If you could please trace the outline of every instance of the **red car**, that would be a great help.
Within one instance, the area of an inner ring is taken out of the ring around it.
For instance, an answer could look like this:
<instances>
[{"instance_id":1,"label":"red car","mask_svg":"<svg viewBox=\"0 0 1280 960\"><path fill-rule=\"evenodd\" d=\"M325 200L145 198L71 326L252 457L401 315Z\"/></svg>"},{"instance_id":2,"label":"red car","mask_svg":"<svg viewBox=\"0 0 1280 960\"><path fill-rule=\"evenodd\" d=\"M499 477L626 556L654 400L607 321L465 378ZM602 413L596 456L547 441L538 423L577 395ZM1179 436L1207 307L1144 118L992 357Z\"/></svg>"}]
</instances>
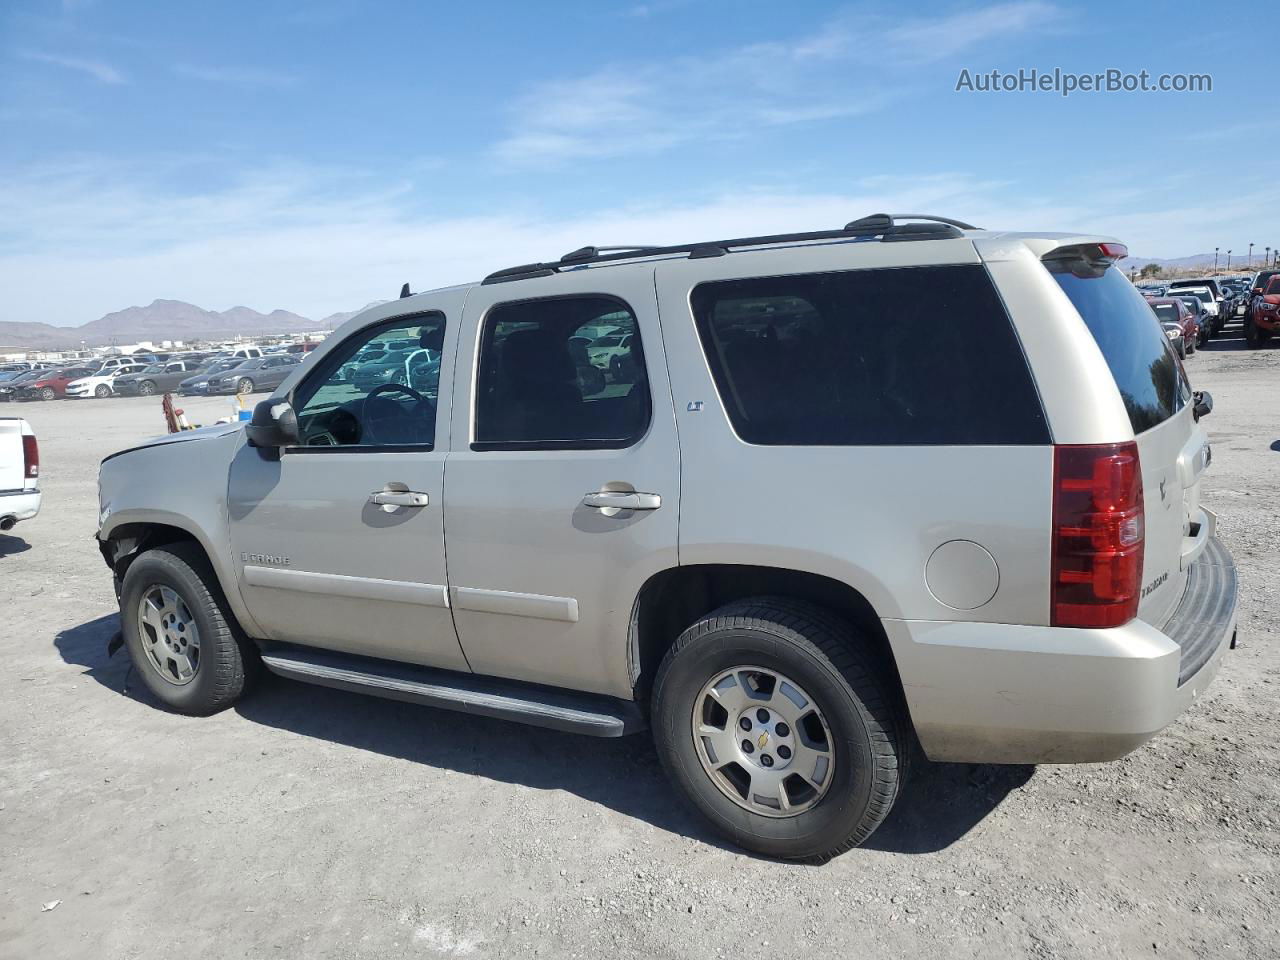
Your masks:
<instances>
[{"instance_id":1,"label":"red car","mask_svg":"<svg viewBox=\"0 0 1280 960\"><path fill-rule=\"evenodd\" d=\"M1163 298L1148 298L1148 302L1160 321L1173 321L1179 324L1183 333L1183 341L1186 346L1187 353L1193 353L1196 348L1203 345L1206 338L1202 338L1201 325L1182 300L1178 298L1167 297ZM1206 328L1203 332L1207 335L1208 332Z\"/></svg>"},{"instance_id":2,"label":"red car","mask_svg":"<svg viewBox=\"0 0 1280 960\"><path fill-rule=\"evenodd\" d=\"M48 371L46 375L23 384L15 399L24 400L51 400L65 397L65 388L71 381L89 376L96 372L97 367L67 367Z\"/></svg>"},{"instance_id":3,"label":"red car","mask_svg":"<svg viewBox=\"0 0 1280 960\"><path fill-rule=\"evenodd\" d=\"M1245 323L1245 336L1247 344L1251 349L1257 349L1270 338L1272 334L1280 330L1280 275L1273 275L1268 279L1265 289L1253 296Z\"/></svg>"}]
</instances>

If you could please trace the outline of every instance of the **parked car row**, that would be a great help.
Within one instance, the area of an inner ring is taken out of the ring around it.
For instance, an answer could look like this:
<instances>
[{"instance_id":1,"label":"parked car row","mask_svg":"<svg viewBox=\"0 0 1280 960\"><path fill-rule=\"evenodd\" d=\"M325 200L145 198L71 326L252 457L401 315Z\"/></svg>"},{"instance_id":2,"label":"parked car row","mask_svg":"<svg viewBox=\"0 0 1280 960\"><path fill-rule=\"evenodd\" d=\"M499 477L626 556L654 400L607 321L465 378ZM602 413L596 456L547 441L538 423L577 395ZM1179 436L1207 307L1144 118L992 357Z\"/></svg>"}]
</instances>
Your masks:
<instances>
[{"instance_id":1,"label":"parked car row","mask_svg":"<svg viewBox=\"0 0 1280 960\"><path fill-rule=\"evenodd\" d=\"M1164 285L1147 285L1139 288L1158 315L1171 341L1184 358L1213 337L1220 335L1229 320L1242 320L1245 342L1250 349L1258 349L1280 330L1280 270L1264 270L1251 277L1207 277L1176 280Z\"/></svg>"},{"instance_id":2,"label":"parked car row","mask_svg":"<svg viewBox=\"0 0 1280 960\"><path fill-rule=\"evenodd\" d=\"M63 366L39 367L24 363L0 367L0 401L54 400L64 398L105 398L111 396L147 396L168 392L192 395L251 393L275 388L307 354L303 351L266 354L258 347L244 347L231 354L155 354L115 357Z\"/></svg>"}]
</instances>

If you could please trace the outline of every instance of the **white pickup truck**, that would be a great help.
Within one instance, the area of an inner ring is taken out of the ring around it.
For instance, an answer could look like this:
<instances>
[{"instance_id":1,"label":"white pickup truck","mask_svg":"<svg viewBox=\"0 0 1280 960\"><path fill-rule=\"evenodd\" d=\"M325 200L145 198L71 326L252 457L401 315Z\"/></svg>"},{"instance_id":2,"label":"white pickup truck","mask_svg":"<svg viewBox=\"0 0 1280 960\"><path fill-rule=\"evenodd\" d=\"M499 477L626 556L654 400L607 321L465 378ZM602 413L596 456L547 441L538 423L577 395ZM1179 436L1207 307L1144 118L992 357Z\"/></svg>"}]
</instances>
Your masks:
<instances>
[{"instance_id":1,"label":"white pickup truck","mask_svg":"<svg viewBox=\"0 0 1280 960\"><path fill-rule=\"evenodd\" d=\"M19 521L35 518L40 508L40 492L38 487L39 461L38 443L32 429L23 418L0 418L0 532L8 532Z\"/></svg>"}]
</instances>

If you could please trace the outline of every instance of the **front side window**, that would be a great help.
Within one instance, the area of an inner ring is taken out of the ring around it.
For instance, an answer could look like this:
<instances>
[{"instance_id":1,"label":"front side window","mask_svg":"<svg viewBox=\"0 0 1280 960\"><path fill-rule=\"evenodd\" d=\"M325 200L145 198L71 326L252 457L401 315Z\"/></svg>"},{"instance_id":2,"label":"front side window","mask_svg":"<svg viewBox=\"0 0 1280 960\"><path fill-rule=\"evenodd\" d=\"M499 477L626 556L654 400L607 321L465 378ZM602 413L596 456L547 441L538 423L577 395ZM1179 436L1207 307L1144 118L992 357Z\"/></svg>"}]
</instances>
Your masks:
<instances>
[{"instance_id":1,"label":"front side window","mask_svg":"<svg viewBox=\"0 0 1280 960\"><path fill-rule=\"evenodd\" d=\"M647 428L650 416L650 394L637 320L629 307L614 298L592 295L525 301L496 305L485 318L480 344L476 392L474 449L574 449L626 447L637 441Z\"/></svg>"},{"instance_id":2,"label":"front side window","mask_svg":"<svg viewBox=\"0 0 1280 960\"><path fill-rule=\"evenodd\" d=\"M692 291L691 304L702 344L722 401L737 435L747 443L766 445L1034 444L1049 442L1044 413L1012 324L984 268L965 265L879 269L728 280L701 284Z\"/></svg>"},{"instance_id":3,"label":"front side window","mask_svg":"<svg viewBox=\"0 0 1280 960\"><path fill-rule=\"evenodd\" d=\"M329 355L295 391L294 402L303 447L407 447L431 449L434 444L441 356L446 322L442 314L432 313L388 321L355 334ZM392 342L401 345L395 351L387 349Z\"/></svg>"}]
</instances>

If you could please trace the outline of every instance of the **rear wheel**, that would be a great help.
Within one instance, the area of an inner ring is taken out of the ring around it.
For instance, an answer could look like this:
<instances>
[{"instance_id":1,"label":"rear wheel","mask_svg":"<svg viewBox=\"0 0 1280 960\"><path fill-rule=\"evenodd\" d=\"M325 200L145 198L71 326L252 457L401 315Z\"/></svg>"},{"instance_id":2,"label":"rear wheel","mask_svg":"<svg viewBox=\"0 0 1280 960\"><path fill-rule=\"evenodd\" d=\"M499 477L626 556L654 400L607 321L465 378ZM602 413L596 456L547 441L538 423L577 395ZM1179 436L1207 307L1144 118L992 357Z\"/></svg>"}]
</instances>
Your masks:
<instances>
[{"instance_id":1,"label":"rear wheel","mask_svg":"<svg viewBox=\"0 0 1280 960\"><path fill-rule=\"evenodd\" d=\"M704 617L686 630L665 657L654 684L652 717L659 758L673 782L714 828L739 845L770 856L820 863L864 841L884 820L896 799L905 767L908 736L891 677L860 636L841 621L817 607L780 598L763 598L734 602Z\"/></svg>"},{"instance_id":2,"label":"rear wheel","mask_svg":"<svg viewBox=\"0 0 1280 960\"><path fill-rule=\"evenodd\" d=\"M40 390L40 396L42 400L49 401L55 400L57 395L54 388L47 386Z\"/></svg>"},{"instance_id":3,"label":"rear wheel","mask_svg":"<svg viewBox=\"0 0 1280 960\"><path fill-rule=\"evenodd\" d=\"M240 630L204 554L192 544L179 543L143 552L128 568L121 587L120 605L123 634L131 658L151 693L174 711L194 715L210 715L235 703L260 662L251 641Z\"/></svg>"},{"instance_id":4,"label":"rear wheel","mask_svg":"<svg viewBox=\"0 0 1280 960\"><path fill-rule=\"evenodd\" d=\"M145 396L152 396L156 391L156 385L150 381L144 381L139 384L139 394Z\"/></svg>"},{"instance_id":5,"label":"rear wheel","mask_svg":"<svg viewBox=\"0 0 1280 960\"><path fill-rule=\"evenodd\" d=\"M95 389L94 393L97 398L105 398L111 395L112 391L110 387L105 384L100 384Z\"/></svg>"},{"instance_id":6,"label":"rear wheel","mask_svg":"<svg viewBox=\"0 0 1280 960\"><path fill-rule=\"evenodd\" d=\"M254 391L254 385L253 380L247 377L242 377L237 383L236 392L239 394L248 394Z\"/></svg>"}]
</instances>

